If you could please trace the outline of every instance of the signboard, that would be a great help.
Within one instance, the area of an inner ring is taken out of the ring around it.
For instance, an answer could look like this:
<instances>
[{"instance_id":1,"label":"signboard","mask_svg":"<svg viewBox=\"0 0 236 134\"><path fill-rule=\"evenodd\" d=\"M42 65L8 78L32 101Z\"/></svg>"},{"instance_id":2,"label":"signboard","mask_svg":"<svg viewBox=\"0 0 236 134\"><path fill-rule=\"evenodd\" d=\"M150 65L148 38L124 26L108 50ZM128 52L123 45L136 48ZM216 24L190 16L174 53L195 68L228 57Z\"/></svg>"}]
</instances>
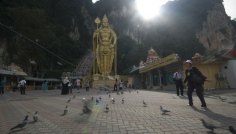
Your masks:
<instances>
[{"instance_id":1,"label":"signboard","mask_svg":"<svg viewBox=\"0 0 236 134\"><path fill-rule=\"evenodd\" d=\"M144 67L139 70L139 73L143 73L151 70L165 66L173 63L178 61L178 58L176 58L176 54L172 54L159 60L148 65Z\"/></svg>"}]
</instances>

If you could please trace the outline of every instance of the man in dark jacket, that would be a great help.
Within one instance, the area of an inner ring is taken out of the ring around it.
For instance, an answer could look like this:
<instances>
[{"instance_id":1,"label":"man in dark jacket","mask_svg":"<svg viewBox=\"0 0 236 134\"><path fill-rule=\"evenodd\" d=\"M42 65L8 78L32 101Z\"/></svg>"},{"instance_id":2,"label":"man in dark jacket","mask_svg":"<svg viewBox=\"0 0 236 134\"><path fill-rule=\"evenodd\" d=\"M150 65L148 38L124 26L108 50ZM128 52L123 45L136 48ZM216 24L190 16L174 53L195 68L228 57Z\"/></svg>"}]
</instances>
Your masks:
<instances>
[{"instance_id":1,"label":"man in dark jacket","mask_svg":"<svg viewBox=\"0 0 236 134\"><path fill-rule=\"evenodd\" d=\"M185 71L185 79L183 84L185 85L186 82L188 82L188 91L187 93L189 101L189 106L193 106L192 94L195 88L196 88L196 91L197 95L199 98L202 104L201 106L202 108L206 108L207 107L206 103L204 99L203 93L204 87L203 89L204 80L205 82L206 78L198 69L198 68L192 66L192 62L191 60L187 60L185 63L187 69ZM193 82L193 78L192 80L194 74L196 74L203 79L203 82L201 83L199 83Z\"/></svg>"}]
</instances>

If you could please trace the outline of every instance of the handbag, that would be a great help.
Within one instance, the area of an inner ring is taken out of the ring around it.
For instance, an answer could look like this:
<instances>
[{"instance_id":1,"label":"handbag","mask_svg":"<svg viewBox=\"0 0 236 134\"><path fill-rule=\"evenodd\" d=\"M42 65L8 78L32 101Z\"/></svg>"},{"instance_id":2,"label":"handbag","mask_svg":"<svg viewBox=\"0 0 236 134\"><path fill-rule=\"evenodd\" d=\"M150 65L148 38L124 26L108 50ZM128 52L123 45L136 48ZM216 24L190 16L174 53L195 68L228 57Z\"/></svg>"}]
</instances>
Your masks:
<instances>
[{"instance_id":1,"label":"handbag","mask_svg":"<svg viewBox=\"0 0 236 134\"><path fill-rule=\"evenodd\" d=\"M203 84L205 80L197 74L193 73L191 80L193 82L197 84Z\"/></svg>"}]
</instances>

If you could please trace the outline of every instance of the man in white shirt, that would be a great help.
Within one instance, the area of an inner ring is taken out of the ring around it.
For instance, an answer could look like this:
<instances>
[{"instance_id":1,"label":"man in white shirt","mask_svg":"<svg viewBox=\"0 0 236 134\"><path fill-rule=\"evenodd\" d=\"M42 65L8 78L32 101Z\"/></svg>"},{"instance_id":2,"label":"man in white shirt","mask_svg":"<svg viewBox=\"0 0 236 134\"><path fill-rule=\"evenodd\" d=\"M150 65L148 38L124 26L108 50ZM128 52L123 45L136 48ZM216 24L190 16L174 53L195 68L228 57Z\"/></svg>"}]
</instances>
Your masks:
<instances>
[{"instance_id":1,"label":"man in white shirt","mask_svg":"<svg viewBox=\"0 0 236 134\"><path fill-rule=\"evenodd\" d=\"M123 83L121 79L119 85L119 90L122 90L123 88Z\"/></svg>"},{"instance_id":2,"label":"man in white shirt","mask_svg":"<svg viewBox=\"0 0 236 134\"><path fill-rule=\"evenodd\" d=\"M71 80L68 85L69 91L72 95L72 85Z\"/></svg>"},{"instance_id":3,"label":"man in white shirt","mask_svg":"<svg viewBox=\"0 0 236 134\"><path fill-rule=\"evenodd\" d=\"M80 91L81 81L79 78L76 80L76 82L78 93L80 92L79 89Z\"/></svg>"},{"instance_id":4,"label":"man in white shirt","mask_svg":"<svg viewBox=\"0 0 236 134\"><path fill-rule=\"evenodd\" d=\"M181 92L181 96L183 96L183 86L182 81L183 75L182 77L181 71L179 68L178 71L173 74L173 78L175 82L176 86L177 96L179 96L179 88Z\"/></svg>"},{"instance_id":5,"label":"man in white shirt","mask_svg":"<svg viewBox=\"0 0 236 134\"><path fill-rule=\"evenodd\" d=\"M21 95L25 95L25 90L26 82L24 78L22 78L19 83L20 85L20 89Z\"/></svg>"}]
</instances>

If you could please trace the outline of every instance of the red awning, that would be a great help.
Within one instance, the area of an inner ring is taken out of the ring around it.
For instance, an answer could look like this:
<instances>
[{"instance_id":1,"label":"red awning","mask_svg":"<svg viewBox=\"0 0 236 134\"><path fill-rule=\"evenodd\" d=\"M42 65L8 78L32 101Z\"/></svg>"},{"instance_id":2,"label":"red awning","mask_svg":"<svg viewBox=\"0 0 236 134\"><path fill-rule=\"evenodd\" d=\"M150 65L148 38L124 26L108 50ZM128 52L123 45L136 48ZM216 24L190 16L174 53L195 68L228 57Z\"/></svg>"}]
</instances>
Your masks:
<instances>
[{"instance_id":1,"label":"red awning","mask_svg":"<svg viewBox=\"0 0 236 134\"><path fill-rule=\"evenodd\" d=\"M233 48L228 52L224 55L224 57L229 58L231 59L236 58L236 48L235 47Z\"/></svg>"}]
</instances>

